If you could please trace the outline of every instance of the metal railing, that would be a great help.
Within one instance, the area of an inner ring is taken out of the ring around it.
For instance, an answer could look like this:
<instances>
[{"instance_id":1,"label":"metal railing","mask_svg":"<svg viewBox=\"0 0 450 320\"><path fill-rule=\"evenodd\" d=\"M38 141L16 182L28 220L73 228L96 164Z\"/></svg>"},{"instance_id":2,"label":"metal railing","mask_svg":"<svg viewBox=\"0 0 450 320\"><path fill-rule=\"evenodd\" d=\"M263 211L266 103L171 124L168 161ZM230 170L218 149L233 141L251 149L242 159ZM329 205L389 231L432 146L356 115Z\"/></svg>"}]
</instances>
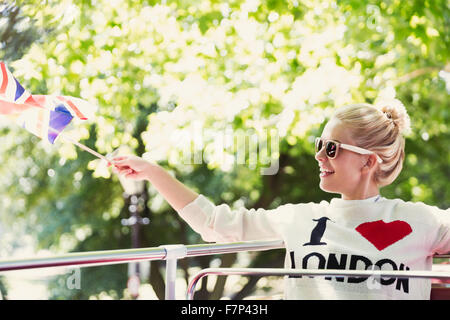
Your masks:
<instances>
[{"instance_id":1,"label":"metal railing","mask_svg":"<svg viewBox=\"0 0 450 320\"><path fill-rule=\"evenodd\" d=\"M225 275L238 275L249 276L253 275L266 276L329 276L343 277L345 276L360 277L372 277L379 278L384 277L407 278L424 278L448 280L450 279L450 273L427 271L392 271L370 270L356 270L320 269L316 270L306 269L294 269L272 268L206 268L197 273L188 285L186 300L193 300L196 286L199 281L204 277L210 275L224 276Z\"/></svg>"},{"instance_id":2,"label":"metal railing","mask_svg":"<svg viewBox=\"0 0 450 320\"><path fill-rule=\"evenodd\" d=\"M227 243L219 243L188 245L165 245L157 247L135 249L113 250L88 252L78 253L71 253L48 257L39 257L28 259L14 259L0 260L0 272L4 272L16 270L33 269L55 267L81 266L82 267L107 265L141 261L162 260L166 260L166 284L165 299L170 300L175 299L175 287L177 260L182 258L208 255L234 253L245 251L260 251L280 248L284 248L284 244L282 240L270 240L268 241L254 241Z\"/></svg>"},{"instance_id":3,"label":"metal railing","mask_svg":"<svg viewBox=\"0 0 450 320\"><path fill-rule=\"evenodd\" d=\"M113 250L72 253L47 257L39 257L28 259L4 259L0 260L0 272L16 270L69 266L97 266L131 262L142 260L166 260L168 255L167 252L171 251L171 247L176 245L162 246L156 247L133 249ZM191 245L179 245L186 248L186 255L183 257L190 257L208 255L232 253L243 251L251 251L266 250L280 248L284 248L284 243L280 240L275 240L271 241L256 241L242 242L201 244Z\"/></svg>"},{"instance_id":4,"label":"metal railing","mask_svg":"<svg viewBox=\"0 0 450 320\"><path fill-rule=\"evenodd\" d=\"M267 241L253 241L226 243L219 243L188 245L164 245L157 247L134 249L113 250L72 253L47 257L39 257L27 259L8 259L0 260L0 272L4 272L16 270L32 269L56 267L61 267L78 266L82 267L107 265L141 261L162 260L166 260L166 287L165 298L169 300L175 299L175 286L177 262L181 258L210 255L233 253L247 251L259 251L284 248L284 242L281 240L269 240ZM312 275L315 273L321 273L321 275L332 275L331 270L317 270L263 269L253 269L260 273L269 272L273 275L288 271L292 274L298 274L301 272L306 275ZM212 269L203 269L192 281L188 291L191 290L189 297L193 297L193 292L195 285L201 277L205 276L204 272L208 272L212 270L219 270L226 271L222 268ZM250 269L235 268L237 269L226 269L231 274L237 274L240 272L248 272ZM437 256L439 258L450 258L450 254ZM377 271L369 271L372 276ZM343 270L336 270L342 273ZM363 275L365 271L361 271Z\"/></svg>"}]
</instances>

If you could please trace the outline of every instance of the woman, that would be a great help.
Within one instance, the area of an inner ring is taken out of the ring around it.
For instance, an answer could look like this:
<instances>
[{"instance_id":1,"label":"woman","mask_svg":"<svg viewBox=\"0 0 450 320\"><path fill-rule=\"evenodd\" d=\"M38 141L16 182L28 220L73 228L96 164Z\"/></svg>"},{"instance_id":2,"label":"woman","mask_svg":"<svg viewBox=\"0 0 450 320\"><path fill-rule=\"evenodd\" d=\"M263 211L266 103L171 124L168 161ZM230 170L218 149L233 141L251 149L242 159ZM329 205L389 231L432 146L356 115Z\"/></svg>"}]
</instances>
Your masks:
<instances>
[{"instance_id":1,"label":"woman","mask_svg":"<svg viewBox=\"0 0 450 320\"><path fill-rule=\"evenodd\" d=\"M421 203L406 202L399 199L387 199L380 196L379 189L392 183L401 171L404 157L404 141L403 133L409 130L409 118L404 107L397 99L389 103L378 106L359 104L338 108L323 130L321 137L316 139L316 156L320 170L320 188L327 192L342 194L340 198L333 198L330 202L286 204L272 210L240 208L232 211L227 204L215 205L205 197L190 190L157 165L134 156L113 158L116 172L129 178L149 180L179 214L206 241L238 241L272 239L283 239L287 251L285 264L287 268L364 270L431 270L433 254L450 252L450 209L444 210ZM377 281L364 277L313 277L286 277L285 299L430 299L431 281L426 279L400 278L382 278Z\"/></svg>"}]
</instances>

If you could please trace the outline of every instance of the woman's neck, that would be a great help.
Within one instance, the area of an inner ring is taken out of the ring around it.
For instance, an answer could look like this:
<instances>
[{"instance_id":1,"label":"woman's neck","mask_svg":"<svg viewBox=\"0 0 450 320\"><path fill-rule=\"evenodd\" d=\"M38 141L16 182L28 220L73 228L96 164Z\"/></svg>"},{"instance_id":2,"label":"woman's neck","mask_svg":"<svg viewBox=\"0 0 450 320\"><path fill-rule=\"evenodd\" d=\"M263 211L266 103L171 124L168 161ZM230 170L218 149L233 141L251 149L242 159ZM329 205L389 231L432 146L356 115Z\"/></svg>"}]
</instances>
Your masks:
<instances>
[{"instance_id":1,"label":"woman's neck","mask_svg":"<svg viewBox=\"0 0 450 320\"><path fill-rule=\"evenodd\" d=\"M351 193L345 194L341 193L341 198L344 200L362 200L374 197L380 194L379 189L376 185L370 185L365 188L363 187L355 188L355 191Z\"/></svg>"}]
</instances>

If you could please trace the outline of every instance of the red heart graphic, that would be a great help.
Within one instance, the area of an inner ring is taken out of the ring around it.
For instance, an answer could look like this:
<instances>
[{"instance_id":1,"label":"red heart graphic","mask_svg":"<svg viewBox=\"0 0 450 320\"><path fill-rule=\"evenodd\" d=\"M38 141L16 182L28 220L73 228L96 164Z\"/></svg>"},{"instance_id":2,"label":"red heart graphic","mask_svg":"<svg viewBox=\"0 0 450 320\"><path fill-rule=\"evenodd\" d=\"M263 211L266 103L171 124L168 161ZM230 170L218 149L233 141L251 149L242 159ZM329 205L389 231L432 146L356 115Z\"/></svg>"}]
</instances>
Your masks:
<instances>
[{"instance_id":1,"label":"red heart graphic","mask_svg":"<svg viewBox=\"0 0 450 320\"><path fill-rule=\"evenodd\" d=\"M411 226L407 223L403 221L397 220L387 223L381 220L376 221L363 223L359 225L356 229L360 234L370 242L380 251L400 240L408 235L412 232Z\"/></svg>"}]
</instances>

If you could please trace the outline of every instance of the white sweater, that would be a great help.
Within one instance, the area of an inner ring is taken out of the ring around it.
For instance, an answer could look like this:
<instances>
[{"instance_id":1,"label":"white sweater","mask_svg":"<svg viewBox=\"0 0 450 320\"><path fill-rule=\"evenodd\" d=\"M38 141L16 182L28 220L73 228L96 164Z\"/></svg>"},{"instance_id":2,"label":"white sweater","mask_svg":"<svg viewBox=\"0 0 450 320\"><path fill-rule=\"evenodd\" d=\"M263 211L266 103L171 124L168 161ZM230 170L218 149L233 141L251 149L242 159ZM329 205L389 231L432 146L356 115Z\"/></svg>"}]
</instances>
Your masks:
<instances>
[{"instance_id":1,"label":"white sweater","mask_svg":"<svg viewBox=\"0 0 450 320\"><path fill-rule=\"evenodd\" d=\"M318 203L285 204L273 210L240 208L232 211L226 203L216 206L203 195L199 195L196 199L178 212L182 217L207 242L228 242L258 240L282 239L286 247L285 268L365 270L431 270L433 254L450 252L450 211L421 203L405 202L398 199L388 199L378 196L362 200L345 200L336 198ZM401 278L382 278L377 281L371 278L345 277L285 277L285 299L430 299L431 280L427 279Z\"/></svg>"}]
</instances>

